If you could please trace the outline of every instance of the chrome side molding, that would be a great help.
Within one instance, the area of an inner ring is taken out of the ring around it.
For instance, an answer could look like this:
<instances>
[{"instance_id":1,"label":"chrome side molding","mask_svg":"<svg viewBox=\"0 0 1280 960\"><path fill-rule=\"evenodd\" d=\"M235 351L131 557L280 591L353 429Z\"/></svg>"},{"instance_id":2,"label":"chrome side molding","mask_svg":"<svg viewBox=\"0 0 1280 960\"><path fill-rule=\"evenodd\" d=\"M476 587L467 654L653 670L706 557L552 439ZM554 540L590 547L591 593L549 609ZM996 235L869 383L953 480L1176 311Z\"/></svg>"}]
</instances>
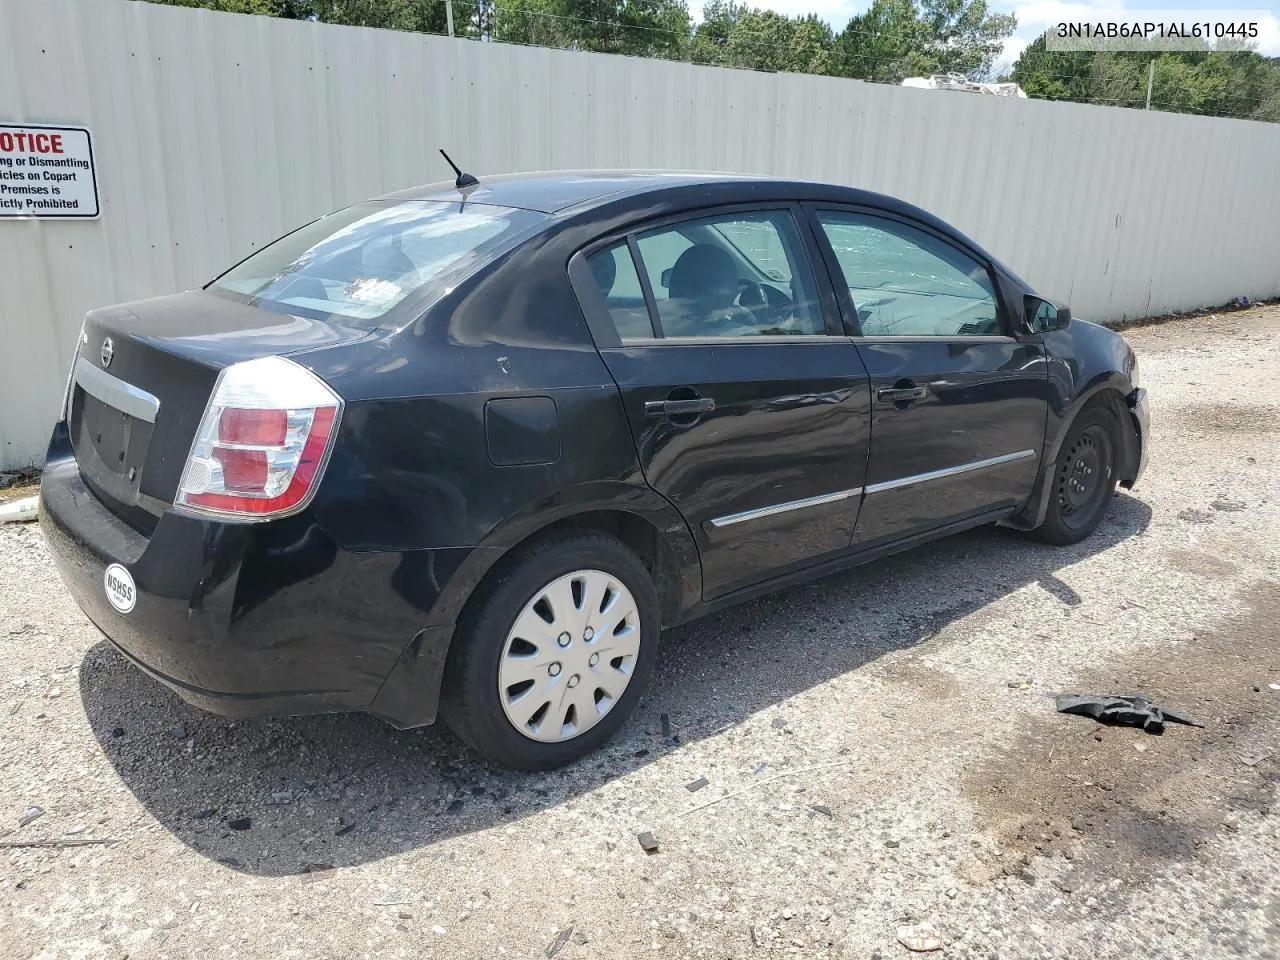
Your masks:
<instances>
[{"instance_id":1,"label":"chrome side molding","mask_svg":"<svg viewBox=\"0 0 1280 960\"><path fill-rule=\"evenodd\" d=\"M1036 456L1036 451L1028 449L1021 451L919 474L911 475L865 486L865 493L871 494L984 469L1002 464Z\"/></svg>"},{"instance_id":2,"label":"chrome side molding","mask_svg":"<svg viewBox=\"0 0 1280 960\"><path fill-rule=\"evenodd\" d=\"M715 518L708 521L709 525L715 528L719 528L787 512L839 501L845 499L858 496L862 493L862 488L852 488L805 499L795 500Z\"/></svg>"}]
</instances>

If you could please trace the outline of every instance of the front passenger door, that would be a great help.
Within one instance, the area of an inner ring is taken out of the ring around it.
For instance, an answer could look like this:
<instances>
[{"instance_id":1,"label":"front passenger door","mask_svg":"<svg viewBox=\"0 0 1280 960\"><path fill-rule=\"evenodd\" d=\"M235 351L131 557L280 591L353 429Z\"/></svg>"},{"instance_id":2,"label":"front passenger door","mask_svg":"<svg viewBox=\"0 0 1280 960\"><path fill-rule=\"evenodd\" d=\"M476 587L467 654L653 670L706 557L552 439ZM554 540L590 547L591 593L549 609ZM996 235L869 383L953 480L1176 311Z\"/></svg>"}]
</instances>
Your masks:
<instances>
[{"instance_id":1,"label":"front passenger door","mask_svg":"<svg viewBox=\"0 0 1280 960\"><path fill-rule=\"evenodd\" d=\"M1030 496L1037 474L1047 418L1047 365L1039 338L1015 338L999 299L990 267L957 243L926 226L865 209L817 210L817 218L835 274L844 278L838 294L860 330L856 342L871 379L872 425L871 452L863 505L854 539L855 546L868 547L1011 510Z\"/></svg>"}]
</instances>

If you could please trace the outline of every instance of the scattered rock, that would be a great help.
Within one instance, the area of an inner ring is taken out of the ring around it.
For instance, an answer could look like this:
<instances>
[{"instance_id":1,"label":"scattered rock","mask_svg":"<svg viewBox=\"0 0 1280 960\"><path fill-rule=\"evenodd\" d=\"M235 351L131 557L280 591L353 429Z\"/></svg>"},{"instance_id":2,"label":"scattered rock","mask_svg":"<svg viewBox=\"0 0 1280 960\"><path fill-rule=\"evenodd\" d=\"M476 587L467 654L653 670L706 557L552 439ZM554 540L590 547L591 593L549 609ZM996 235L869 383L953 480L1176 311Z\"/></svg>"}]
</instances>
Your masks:
<instances>
[{"instance_id":1,"label":"scattered rock","mask_svg":"<svg viewBox=\"0 0 1280 960\"><path fill-rule=\"evenodd\" d=\"M122 726L115 726L111 732L111 738L116 739L123 737L126 731Z\"/></svg>"},{"instance_id":2,"label":"scattered rock","mask_svg":"<svg viewBox=\"0 0 1280 960\"><path fill-rule=\"evenodd\" d=\"M579 945L583 945L590 941L587 934L580 930L575 930L572 936L572 942Z\"/></svg>"},{"instance_id":3,"label":"scattered rock","mask_svg":"<svg viewBox=\"0 0 1280 960\"><path fill-rule=\"evenodd\" d=\"M1205 524L1214 522L1213 515L1205 511L1191 508L1180 510L1177 515L1179 519L1188 522Z\"/></svg>"},{"instance_id":4,"label":"scattered rock","mask_svg":"<svg viewBox=\"0 0 1280 960\"><path fill-rule=\"evenodd\" d=\"M1271 756L1270 752L1264 752L1255 754L1240 754L1241 762L1250 767L1254 767Z\"/></svg>"},{"instance_id":5,"label":"scattered rock","mask_svg":"<svg viewBox=\"0 0 1280 960\"><path fill-rule=\"evenodd\" d=\"M926 921L917 925L899 927L897 933L897 940L907 949L914 952L929 952L941 950L942 946L941 936L932 923Z\"/></svg>"},{"instance_id":6,"label":"scattered rock","mask_svg":"<svg viewBox=\"0 0 1280 960\"><path fill-rule=\"evenodd\" d=\"M891 849L898 848L900 845L900 841L893 839L888 840L884 841L884 846Z\"/></svg>"},{"instance_id":7,"label":"scattered rock","mask_svg":"<svg viewBox=\"0 0 1280 960\"><path fill-rule=\"evenodd\" d=\"M834 815L832 809L827 805L818 803L816 804L811 804L810 809L819 814L829 817L833 817Z\"/></svg>"},{"instance_id":8,"label":"scattered rock","mask_svg":"<svg viewBox=\"0 0 1280 960\"><path fill-rule=\"evenodd\" d=\"M241 817L229 821L227 825L231 829L237 831L245 831L250 829L251 825L251 818L247 817Z\"/></svg>"},{"instance_id":9,"label":"scattered rock","mask_svg":"<svg viewBox=\"0 0 1280 960\"><path fill-rule=\"evenodd\" d=\"M559 933L548 945L544 953L545 957L549 960L557 955L569 941L574 929L571 925L559 931Z\"/></svg>"},{"instance_id":10,"label":"scattered rock","mask_svg":"<svg viewBox=\"0 0 1280 960\"><path fill-rule=\"evenodd\" d=\"M391 890L372 902L378 906L403 906L411 903L412 899L407 890Z\"/></svg>"},{"instance_id":11,"label":"scattered rock","mask_svg":"<svg viewBox=\"0 0 1280 960\"><path fill-rule=\"evenodd\" d=\"M332 864L324 863L312 863L303 866L304 882L314 883L331 877L336 873L336 869Z\"/></svg>"},{"instance_id":12,"label":"scattered rock","mask_svg":"<svg viewBox=\"0 0 1280 960\"><path fill-rule=\"evenodd\" d=\"M664 713L660 715L661 733L663 738L669 738L671 735L670 719L668 714Z\"/></svg>"},{"instance_id":13,"label":"scattered rock","mask_svg":"<svg viewBox=\"0 0 1280 960\"><path fill-rule=\"evenodd\" d=\"M653 854L659 851L659 844L652 831L644 831L637 834L637 838L642 848L648 854Z\"/></svg>"},{"instance_id":14,"label":"scattered rock","mask_svg":"<svg viewBox=\"0 0 1280 960\"><path fill-rule=\"evenodd\" d=\"M1246 505L1241 502L1223 499L1218 499L1209 504L1212 509L1222 512L1240 512L1246 509Z\"/></svg>"},{"instance_id":15,"label":"scattered rock","mask_svg":"<svg viewBox=\"0 0 1280 960\"><path fill-rule=\"evenodd\" d=\"M784 718L776 717L771 722L771 726L775 729L781 730L787 726L787 722Z\"/></svg>"}]
</instances>

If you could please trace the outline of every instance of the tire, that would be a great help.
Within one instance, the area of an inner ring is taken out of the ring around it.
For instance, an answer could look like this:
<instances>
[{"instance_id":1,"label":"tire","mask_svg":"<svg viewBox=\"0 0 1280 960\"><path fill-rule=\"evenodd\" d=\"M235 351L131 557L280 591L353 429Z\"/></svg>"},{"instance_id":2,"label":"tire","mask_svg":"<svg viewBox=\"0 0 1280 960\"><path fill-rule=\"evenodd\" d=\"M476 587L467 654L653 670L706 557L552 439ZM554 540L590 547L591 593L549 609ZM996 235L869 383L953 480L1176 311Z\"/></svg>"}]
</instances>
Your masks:
<instances>
[{"instance_id":1,"label":"tire","mask_svg":"<svg viewBox=\"0 0 1280 960\"><path fill-rule=\"evenodd\" d=\"M441 710L445 722L465 743L495 762L528 772L564 766L596 750L618 730L638 702L654 666L660 630L659 604L652 578L640 559L618 539L593 531L554 535L519 552L486 581L461 622L446 665Z\"/></svg>"},{"instance_id":2,"label":"tire","mask_svg":"<svg viewBox=\"0 0 1280 960\"><path fill-rule=\"evenodd\" d=\"M1044 521L1037 531L1040 537L1051 544L1068 545L1082 541L1096 530L1104 516L1116 489L1119 471L1120 442L1114 411L1102 404L1093 404L1081 412L1069 430L1058 455L1052 480L1053 486Z\"/></svg>"}]
</instances>

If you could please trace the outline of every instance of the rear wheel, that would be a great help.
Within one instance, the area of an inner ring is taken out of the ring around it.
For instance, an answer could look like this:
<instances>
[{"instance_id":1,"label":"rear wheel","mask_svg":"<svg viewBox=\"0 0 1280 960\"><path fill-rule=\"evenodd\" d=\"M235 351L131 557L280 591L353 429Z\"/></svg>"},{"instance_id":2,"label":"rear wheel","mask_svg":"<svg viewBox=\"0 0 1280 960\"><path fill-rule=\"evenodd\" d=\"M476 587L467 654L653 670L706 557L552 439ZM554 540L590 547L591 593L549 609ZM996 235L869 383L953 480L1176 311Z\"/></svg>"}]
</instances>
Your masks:
<instances>
[{"instance_id":1,"label":"rear wheel","mask_svg":"<svg viewBox=\"0 0 1280 960\"><path fill-rule=\"evenodd\" d=\"M1118 477L1117 462L1119 447L1114 415L1106 406L1095 405L1082 412L1072 426L1058 456L1053 481L1054 486L1044 522L1037 531L1046 542L1063 545L1079 542L1089 536L1099 525L1114 494Z\"/></svg>"},{"instance_id":2,"label":"rear wheel","mask_svg":"<svg viewBox=\"0 0 1280 960\"><path fill-rule=\"evenodd\" d=\"M576 533L549 538L520 553L486 585L461 626L447 665L442 714L457 735L488 758L522 770L544 770L567 764L596 749L618 729L638 701L653 666L659 631L658 602L652 579L639 558L620 541L599 533Z\"/></svg>"}]
</instances>

